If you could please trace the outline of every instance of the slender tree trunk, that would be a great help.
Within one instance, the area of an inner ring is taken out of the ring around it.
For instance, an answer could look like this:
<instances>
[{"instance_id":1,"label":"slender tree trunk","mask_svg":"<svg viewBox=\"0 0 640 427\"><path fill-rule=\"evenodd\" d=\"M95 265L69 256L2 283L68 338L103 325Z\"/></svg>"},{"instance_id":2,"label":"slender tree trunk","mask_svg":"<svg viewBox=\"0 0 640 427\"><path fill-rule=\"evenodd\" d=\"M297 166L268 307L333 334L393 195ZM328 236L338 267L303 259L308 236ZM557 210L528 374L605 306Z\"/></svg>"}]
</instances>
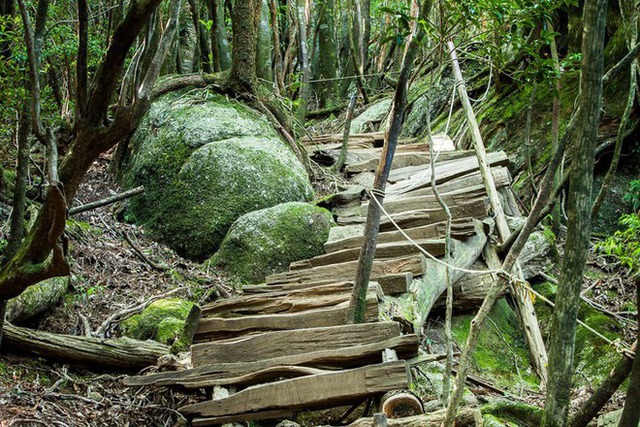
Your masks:
<instances>
[{"instance_id":1,"label":"slender tree trunk","mask_svg":"<svg viewBox=\"0 0 640 427\"><path fill-rule=\"evenodd\" d=\"M640 423L640 349L638 346L638 340L640 340L640 329L636 341L636 347L633 364L631 371L629 387L627 393L625 404L620 422L618 427L637 427ZM636 288L636 309L638 313L638 320L640 323L640 271L634 277Z\"/></svg>"},{"instance_id":2,"label":"slender tree trunk","mask_svg":"<svg viewBox=\"0 0 640 427\"><path fill-rule=\"evenodd\" d=\"M552 323L550 339L550 352L545 410L542 426L563 426L567 424L573 368L577 312L579 307L583 273L588 253L591 225L591 199L595 148L600 120L600 113L602 93L603 56L607 5L607 0L586 0L584 7L584 28L582 49L583 57L582 61L580 115L577 131L577 142L570 179L568 210L569 216L565 254Z\"/></svg>"},{"instance_id":3,"label":"slender tree trunk","mask_svg":"<svg viewBox=\"0 0 640 427\"><path fill-rule=\"evenodd\" d=\"M334 36L335 26L334 12L335 6L335 0L324 0L319 24L318 75L318 79L324 80L318 83L320 103L320 108L329 108L335 106L337 93L337 70L338 66L337 59L337 47Z\"/></svg>"},{"instance_id":4,"label":"slender tree trunk","mask_svg":"<svg viewBox=\"0 0 640 427\"><path fill-rule=\"evenodd\" d=\"M197 45L196 46L196 54L194 58L194 71L196 71L198 63L199 63L202 70L206 73L212 73L210 58L211 51L207 42L207 37L206 30L200 20L200 12L198 6L198 2L195 0L188 0L191 15L194 27L196 30Z\"/></svg>"},{"instance_id":5,"label":"slender tree trunk","mask_svg":"<svg viewBox=\"0 0 640 427\"><path fill-rule=\"evenodd\" d=\"M384 192L391 167L395 151L402 126L410 76L418 46L425 34L421 26L406 48L406 49L389 119L387 123L385 142L380 162L376 171L373 188L371 195L372 199L369 204L363 243L360 255L354 286L346 317L349 323L361 323L364 319L366 304L366 292L368 287L379 231L381 208L384 198ZM420 17L427 18L431 7L431 0L425 0L422 4L420 10Z\"/></svg>"},{"instance_id":6,"label":"slender tree trunk","mask_svg":"<svg viewBox=\"0 0 640 427\"><path fill-rule=\"evenodd\" d=\"M272 37L270 25L270 17L268 0L261 0L260 14L259 23L257 29L257 77L268 82L273 82L272 57Z\"/></svg>"},{"instance_id":7,"label":"slender tree trunk","mask_svg":"<svg viewBox=\"0 0 640 427\"><path fill-rule=\"evenodd\" d=\"M280 37L278 19L278 7L277 0L270 0L271 26L273 35L274 57L274 73L275 79L279 93L283 94L285 89L284 84L284 74L282 54L280 46Z\"/></svg>"},{"instance_id":8,"label":"slender tree trunk","mask_svg":"<svg viewBox=\"0 0 640 427\"><path fill-rule=\"evenodd\" d=\"M305 0L297 0L297 5L296 7L298 24L299 52L299 56L302 74L302 78L299 95L299 105L295 115L301 124L304 124L308 104L309 94L309 89L310 73L308 45L307 22L305 11Z\"/></svg>"}]
</instances>

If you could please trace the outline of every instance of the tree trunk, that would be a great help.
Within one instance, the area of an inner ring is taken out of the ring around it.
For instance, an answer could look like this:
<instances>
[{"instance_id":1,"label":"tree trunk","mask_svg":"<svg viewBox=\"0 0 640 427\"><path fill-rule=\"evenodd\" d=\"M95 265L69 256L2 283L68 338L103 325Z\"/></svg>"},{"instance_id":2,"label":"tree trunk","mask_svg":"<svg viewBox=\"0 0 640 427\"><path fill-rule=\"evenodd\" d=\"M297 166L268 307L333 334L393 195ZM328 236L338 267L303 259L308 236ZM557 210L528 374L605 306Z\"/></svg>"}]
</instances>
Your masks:
<instances>
[{"instance_id":1,"label":"tree trunk","mask_svg":"<svg viewBox=\"0 0 640 427\"><path fill-rule=\"evenodd\" d=\"M636 347L633 364L631 371L629 387L627 393L625 404L620 422L618 427L637 427L640 423L640 350L638 344L640 337L640 331L638 331L638 336L636 339ZM640 273L636 273L634 280L636 285L637 294L636 309L638 313L638 319L640 322Z\"/></svg>"},{"instance_id":2,"label":"tree trunk","mask_svg":"<svg viewBox=\"0 0 640 427\"><path fill-rule=\"evenodd\" d=\"M318 45L318 74L317 78L322 81L318 83L318 89L320 101L319 109L335 107L337 92L337 47L334 35L335 27L335 20L334 16L335 4L335 0L324 0L322 10L320 14Z\"/></svg>"},{"instance_id":3,"label":"tree trunk","mask_svg":"<svg viewBox=\"0 0 640 427\"><path fill-rule=\"evenodd\" d=\"M257 45L257 30L262 2L261 0L245 0L234 3L232 24L233 30L233 57L229 81L229 87L237 92L243 92L254 93L257 77L256 59L257 55L256 51Z\"/></svg>"},{"instance_id":4,"label":"tree trunk","mask_svg":"<svg viewBox=\"0 0 640 427\"><path fill-rule=\"evenodd\" d=\"M266 84L273 82L272 57L272 37L270 25L269 7L268 0L261 0L259 23L257 29L257 65L256 67L257 77L265 81Z\"/></svg>"},{"instance_id":5,"label":"tree trunk","mask_svg":"<svg viewBox=\"0 0 640 427\"><path fill-rule=\"evenodd\" d=\"M300 50L299 51L299 58L302 75L302 79L300 83L299 100L299 105L296 114L299 123L304 124L306 115L309 97L310 66L309 61L307 22L305 11L306 0L297 0L296 8L299 34L298 34Z\"/></svg>"},{"instance_id":6,"label":"tree trunk","mask_svg":"<svg viewBox=\"0 0 640 427\"><path fill-rule=\"evenodd\" d=\"M599 125L602 93L602 83L604 39L607 5L606 0L586 0L584 8L584 26L582 50L583 56L582 62L580 114L577 130L577 146L574 152L573 167L571 173L568 206L569 217L564 261L556 299L557 303L554 311L550 339L550 352L545 410L542 426L563 426L567 424L573 368L577 312L579 307L583 273L588 253L591 225L591 198L593 179L594 155Z\"/></svg>"},{"instance_id":7,"label":"tree trunk","mask_svg":"<svg viewBox=\"0 0 640 427\"><path fill-rule=\"evenodd\" d=\"M425 33L421 26L417 33L407 46L400 75L386 129L385 142L380 162L377 168L366 221L364 238L358 265L357 272L350 304L347 313L347 322L352 323L363 323L366 312L366 295L375 253L380 223L381 207L383 203L385 189L402 126L410 76L417 48ZM426 18L431 7L431 0L425 0L420 9L420 16Z\"/></svg>"}]
</instances>

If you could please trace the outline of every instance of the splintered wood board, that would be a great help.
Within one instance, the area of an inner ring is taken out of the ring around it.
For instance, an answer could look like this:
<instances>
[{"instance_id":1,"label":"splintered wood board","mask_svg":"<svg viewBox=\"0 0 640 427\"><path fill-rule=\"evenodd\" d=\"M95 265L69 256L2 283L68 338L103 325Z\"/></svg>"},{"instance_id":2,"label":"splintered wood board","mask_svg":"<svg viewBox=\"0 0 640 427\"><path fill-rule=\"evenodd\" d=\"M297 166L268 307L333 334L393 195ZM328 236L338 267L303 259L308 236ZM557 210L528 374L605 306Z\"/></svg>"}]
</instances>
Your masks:
<instances>
[{"instance_id":1,"label":"splintered wood board","mask_svg":"<svg viewBox=\"0 0 640 427\"><path fill-rule=\"evenodd\" d=\"M358 260L332 265L325 265L308 269L292 271L269 276L265 279L267 284L278 284L301 283L307 282L320 284L323 283L330 283L343 280L354 280L358 266ZM425 263L423 255L413 255L413 256L380 260L374 260L371 275L371 280L376 280L377 277L386 276L392 274L410 272L416 276L424 274Z\"/></svg>"},{"instance_id":2,"label":"splintered wood board","mask_svg":"<svg viewBox=\"0 0 640 427\"><path fill-rule=\"evenodd\" d=\"M293 313L318 308L333 306L346 300L345 295L352 293L353 283L345 281L331 284L299 289L278 290L273 289L269 292L258 295L253 294L234 297L217 301L202 308L202 318L211 317L237 317L243 315L251 315L285 313Z\"/></svg>"},{"instance_id":3,"label":"splintered wood board","mask_svg":"<svg viewBox=\"0 0 640 427\"><path fill-rule=\"evenodd\" d=\"M397 194L409 191L418 188L431 185L431 168L417 166L398 169L390 172L389 181L394 184L388 186L386 190L387 194ZM455 160L435 164L435 169L436 185L445 182L461 177L479 170L478 161L475 155L461 159ZM508 165L509 161L507 156L503 151L498 152L488 153L488 161L490 166L504 166Z\"/></svg>"},{"instance_id":4,"label":"splintered wood board","mask_svg":"<svg viewBox=\"0 0 640 427\"><path fill-rule=\"evenodd\" d=\"M391 218L401 228L406 231L408 229L445 221L447 216L444 210L440 208L434 209L424 209L399 212L394 214L390 214L391 219L386 215L381 217L379 231L384 232L393 230L397 230L396 226L392 223ZM473 218L482 220L487 217L488 211L487 200L483 197L479 197L453 206L449 209L453 219L466 218ZM344 217L338 218L338 224L343 225L364 224L366 221L366 217L357 217Z\"/></svg>"},{"instance_id":5,"label":"splintered wood board","mask_svg":"<svg viewBox=\"0 0 640 427\"><path fill-rule=\"evenodd\" d=\"M346 227L353 227L353 236L344 238L334 238L341 227L333 227L330 232L328 241L324 244L325 252L333 252L351 248L360 248L362 245L364 230L364 226L359 224ZM414 240L429 239L444 239L446 236L446 222L439 222L437 223L408 229L404 230L407 235ZM475 229L474 222L472 218L457 219L452 221L452 230L451 237L458 239L464 239L469 237L475 235ZM405 237L397 230L381 232L378 237L378 244L382 244L407 241Z\"/></svg>"},{"instance_id":6,"label":"splintered wood board","mask_svg":"<svg viewBox=\"0 0 640 427\"><path fill-rule=\"evenodd\" d=\"M424 168L429 167L431 157L428 151L428 147L425 143L426 152L399 152L394 155L391 170L394 170L409 167L421 166ZM353 162L345 166L345 170L348 175L351 175L367 171L374 172L379 164L381 153L380 151L373 153L374 150L359 150L361 157L365 157L362 152L371 151L371 159L366 160L356 163ZM438 161L443 162L468 157L474 153L470 151L448 151L441 153L438 157ZM339 155L339 151L336 153Z\"/></svg>"},{"instance_id":7,"label":"splintered wood board","mask_svg":"<svg viewBox=\"0 0 640 427\"><path fill-rule=\"evenodd\" d=\"M447 182L437 184L438 191L443 194L478 186L485 186L482 177L479 171L472 173ZM420 186L415 189L404 192L389 194L385 198L385 203L413 197L434 196L433 189L430 184L426 186ZM502 166L494 166L491 170L494 181L497 188L501 188L511 184L511 177L507 168Z\"/></svg>"},{"instance_id":8,"label":"splintered wood board","mask_svg":"<svg viewBox=\"0 0 640 427\"><path fill-rule=\"evenodd\" d=\"M124 384L128 386L147 386L151 385L173 387L180 387L190 389L221 385L248 384L247 376L279 367L296 366L302 366L331 369L360 367L372 363L380 363L382 359L382 351L386 348L395 350L400 358L411 358L417 356L419 345L419 337L413 334L399 336L385 340L357 346L352 346L335 349L316 349L310 352L293 355L288 355L251 362L209 364L182 371L164 372L128 377L123 380Z\"/></svg>"},{"instance_id":9,"label":"splintered wood board","mask_svg":"<svg viewBox=\"0 0 640 427\"><path fill-rule=\"evenodd\" d=\"M384 200L383 206L388 213L392 214L416 210L442 209L441 205L434 195L428 195L426 196L418 196L387 200ZM484 185L480 184L449 192L439 192L443 201L450 209L456 206L481 197L486 197L486 191ZM367 217L369 201L361 206L359 216ZM339 217L339 224L341 218L348 219L348 216Z\"/></svg>"},{"instance_id":10,"label":"splintered wood board","mask_svg":"<svg viewBox=\"0 0 640 427\"><path fill-rule=\"evenodd\" d=\"M407 361L395 361L355 369L302 377L250 387L225 398L189 405L179 408L180 412L189 419L195 419L193 424L202 425L219 424L224 416L224 422L241 421L246 419L246 415L257 412L283 410L288 412L300 410L325 408L352 403L368 396L396 389L408 388L409 374Z\"/></svg>"},{"instance_id":11,"label":"splintered wood board","mask_svg":"<svg viewBox=\"0 0 640 427\"><path fill-rule=\"evenodd\" d=\"M344 323L349 302L348 300L333 307L316 309L293 313L286 313L267 315L244 316L235 318L207 318L201 319L193 342L201 342L207 340L214 340L237 337L244 334L261 331L286 330L340 325ZM365 321L374 322L378 320L378 314L377 297L375 293L369 292L366 299L367 305L365 317Z\"/></svg>"},{"instance_id":12,"label":"splintered wood board","mask_svg":"<svg viewBox=\"0 0 640 427\"><path fill-rule=\"evenodd\" d=\"M358 324L268 332L227 340L192 345L192 359L194 366L201 366L205 364L243 362L250 362L267 359L312 352L319 349L329 350L364 345L386 340L400 335L400 325L395 322L375 322Z\"/></svg>"},{"instance_id":13,"label":"splintered wood board","mask_svg":"<svg viewBox=\"0 0 640 427\"><path fill-rule=\"evenodd\" d=\"M361 248L351 248L338 251L332 252L309 259L290 263L290 271L308 269L325 265L337 264L349 261L358 260L360 255ZM398 242L385 243L377 245L375 255L375 259L385 259L413 255L421 252L413 243L406 241ZM434 256L440 256L444 255L444 240L440 239L436 240L428 239L418 239L416 242L420 248L425 250Z\"/></svg>"}]
</instances>

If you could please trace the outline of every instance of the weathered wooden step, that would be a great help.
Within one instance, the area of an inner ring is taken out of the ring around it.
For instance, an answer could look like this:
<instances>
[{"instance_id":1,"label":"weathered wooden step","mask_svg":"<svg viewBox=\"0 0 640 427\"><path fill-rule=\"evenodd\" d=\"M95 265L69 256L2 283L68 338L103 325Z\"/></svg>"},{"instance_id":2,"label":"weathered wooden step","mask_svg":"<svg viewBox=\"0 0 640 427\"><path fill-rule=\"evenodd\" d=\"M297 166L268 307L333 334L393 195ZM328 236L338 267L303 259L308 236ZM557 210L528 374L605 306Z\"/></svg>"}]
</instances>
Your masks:
<instances>
[{"instance_id":1,"label":"weathered wooden step","mask_svg":"<svg viewBox=\"0 0 640 427\"><path fill-rule=\"evenodd\" d=\"M330 231L328 241L324 244L325 252L329 253L351 248L360 248L362 244L364 232L364 225L358 224L354 225L341 227L333 227ZM414 240L431 239L442 239L446 237L446 222L439 222L437 223L408 229L404 232ZM451 237L458 239L464 239L475 235L475 226L472 218L453 219L452 224ZM381 244L406 241L406 238L397 230L381 232L378 237L378 243Z\"/></svg>"},{"instance_id":2,"label":"weathered wooden step","mask_svg":"<svg viewBox=\"0 0 640 427\"><path fill-rule=\"evenodd\" d=\"M430 163L431 156L428 152L428 147L425 143L426 152L414 152L410 151L404 152L399 152L394 155L391 170L414 166L420 166L427 167ZM349 175L351 175L367 171L375 171L379 163L381 151L373 152L373 150L359 150L360 152L367 151L372 152L370 159L356 163L352 162L345 166L345 172ZM448 151L439 153L438 161L443 162L463 158L473 154L471 151Z\"/></svg>"},{"instance_id":3,"label":"weathered wooden step","mask_svg":"<svg viewBox=\"0 0 640 427\"><path fill-rule=\"evenodd\" d=\"M479 171L477 171L453 180L437 184L438 191L442 194L456 191L472 187L481 186L485 186L482 177ZM433 189L430 184L426 186L420 186L414 189L408 188L400 192L387 192L387 197L385 197L385 203L406 198L428 196L434 196ZM499 166L490 168L491 169L495 184L498 189L509 185L512 181L507 167Z\"/></svg>"},{"instance_id":4,"label":"weathered wooden step","mask_svg":"<svg viewBox=\"0 0 640 427\"><path fill-rule=\"evenodd\" d=\"M200 342L208 340L216 340L235 337L245 334L254 332L280 330L288 330L339 325L344 323L349 302L348 300L333 307L315 309L300 312L265 315L246 316L234 318L205 318L200 321L193 342ZM378 320L377 293L369 292L366 299L367 305L365 317L365 321L374 322Z\"/></svg>"},{"instance_id":5,"label":"weathered wooden step","mask_svg":"<svg viewBox=\"0 0 640 427\"><path fill-rule=\"evenodd\" d=\"M202 308L202 317L237 317L243 315L251 315L285 313L291 313L324 307L333 306L346 300L352 291L353 283L345 281L336 283L299 289L288 289L278 290L274 288L266 288L269 292L258 295L253 294L234 297L217 301Z\"/></svg>"},{"instance_id":6,"label":"weathered wooden step","mask_svg":"<svg viewBox=\"0 0 640 427\"><path fill-rule=\"evenodd\" d=\"M446 220L447 216L442 208L433 208L399 212L395 214L390 214L391 218L398 224L398 226L404 229L428 225ZM452 217L456 219L461 218L469 218L482 219L486 218L488 214L487 207L487 200L483 197L477 197L449 208ZM366 216L355 216L351 217L340 217L337 221L339 225L345 225L362 224L366 223ZM380 218L380 232L395 230L396 228L388 217L385 215Z\"/></svg>"},{"instance_id":7,"label":"weathered wooden step","mask_svg":"<svg viewBox=\"0 0 640 427\"><path fill-rule=\"evenodd\" d=\"M193 425L201 426L246 420L251 413L262 412L262 418L266 411L270 412L269 418L278 418L280 410L290 413L291 411L324 408L352 403L368 396L396 389L408 388L409 371L406 361L391 362L343 371L308 376L250 387L226 398L184 406L178 410L189 419L194 419Z\"/></svg>"},{"instance_id":8,"label":"weathered wooden step","mask_svg":"<svg viewBox=\"0 0 640 427\"><path fill-rule=\"evenodd\" d=\"M388 213L393 214L409 211L418 210L442 209L435 195L422 196L410 197L396 199L384 200L383 206ZM480 184L449 192L440 191L440 195L445 204L450 208L481 197L486 197L486 191L484 185ZM360 211L360 216L366 217L368 209L369 202L362 204Z\"/></svg>"},{"instance_id":9,"label":"weathered wooden step","mask_svg":"<svg viewBox=\"0 0 640 427\"><path fill-rule=\"evenodd\" d=\"M378 322L315 328L269 332L227 340L192 345L192 361L194 366L201 366L207 364L239 362L248 362L304 353L310 353L319 349L329 350L369 344L400 336L401 332L399 323L394 322Z\"/></svg>"},{"instance_id":10,"label":"weathered wooden step","mask_svg":"<svg viewBox=\"0 0 640 427\"><path fill-rule=\"evenodd\" d=\"M384 142L384 132L374 132L370 133L358 133L350 134L348 144L350 148L354 147L361 148L370 148L376 146L381 146ZM342 144L343 138L343 134L328 134L324 135L319 135L312 138L306 137L301 138L302 145L310 146L314 146L330 144Z\"/></svg>"},{"instance_id":11,"label":"weathered wooden step","mask_svg":"<svg viewBox=\"0 0 640 427\"><path fill-rule=\"evenodd\" d=\"M354 280L358 265L358 260L331 265L325 265L304 270L300 270L281 273L269 276L265 279L267 284L311 283L322 284L345 280ZM424 274L425 263L423 255L413 255L413 256L380 260L374 260L372 268L371 280L376 280L376 278L393 274L410 272L416 276Z\"/></svg>"},{"instance_id":12,"label":"weathered wooden step","mask_svg":"<svg viewBox=\"0 0 640 427\"><path fill-rule=\"evenodd\" d=\"M389 178L389 182L394 184L388 186L386 190L388 194L394 194L408 191L418 188L431 185L431 169L418 166L398 169L390 173ZM477 157L473 156L465 158L436 164L435 171L436 183L438 184L452 180L461 177L479 170ZM490 166L507 166L509 162L507 155L503 152L496 152L488 153L488 161Z\"/></svg>"},{"instance_id":13,"label":"weathered wooden step","mask_svg":"<svg viewBox=\"0 0 640 427\"><path fill-rule=\"evenodd\" d=\"M196 368L181 371L154 373L149 375L128 377L124 380L125 385L132 386L146 386L151 385L194 389L219 385L243 385L252 384L248 376L256 372L263 372L260 382L266 380L266 371L277 373L276 367L303 366L330 369L361 367L371 363L380 363L382 359L382 351L387 348L395 350L400 358L411 358L418 355L419 339L415 334L399 336L372 343L327 350L320 348L310 352L294 355L288 355L251 362L231 363L220 363L195 367ZM270 379L279 378L275 376Z\"/></svg>"},{"instance_id":14,"label":"weathered wooden step","mask_svg":"<svg viewBox=\"0 0 640 427\"><path fill-rule=\"evenodd\" d=\"M361 248L349 248L339 251L335 251L306 260L297 261L290 264L290 271L308 269L321 266L341 263L359 259ZM400 242L383 243L376 246L375 259L386 259L407 256L420 253L420 250L412 243L405 240ZM432 239L419 239L414 241L422 248L434 256L443 256L445 243L443 239L434 240Z\"/></svg>"}]
</instances>

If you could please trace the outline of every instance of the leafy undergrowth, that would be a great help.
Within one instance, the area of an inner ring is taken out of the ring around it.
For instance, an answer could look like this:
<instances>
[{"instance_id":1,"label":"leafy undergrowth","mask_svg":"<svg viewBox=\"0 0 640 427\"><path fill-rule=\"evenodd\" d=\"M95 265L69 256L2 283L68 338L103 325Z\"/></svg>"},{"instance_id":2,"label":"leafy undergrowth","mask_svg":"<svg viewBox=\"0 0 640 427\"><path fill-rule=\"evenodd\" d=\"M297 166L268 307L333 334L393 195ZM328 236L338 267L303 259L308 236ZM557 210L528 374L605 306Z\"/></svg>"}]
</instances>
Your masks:
<instances>
[{"instance_id":1,"label":"leafy undergrowth","mask_svg":"<svg viewBox=\"0 0 640 427\"><path fill-rule=\"evenodd\" d=\"M70 239L73 262L69 290L62 302L48 312L28 322L27 326L50 332L78 335L93 335L107 338L119 335L118 324L105 322L112 314L164 295L201 303L216 298L219 290L230 290L213 271L203 272L200 266L179 257L165 247L148 239L139 227L115 221L118 206L107 206L71 217L67 229ZM0 354L0 426L111 426L115 425L142 426L175 425L180 416L174 409L199 396L178 394L164 389L126 388L120 383L123 373L101 372L94 367L90 370L42 360L28 354ZM77 205L104 198L119 190L107 178L108 158L102 158L94 164L79 191Z\"/></svg>"}]
</instances>

